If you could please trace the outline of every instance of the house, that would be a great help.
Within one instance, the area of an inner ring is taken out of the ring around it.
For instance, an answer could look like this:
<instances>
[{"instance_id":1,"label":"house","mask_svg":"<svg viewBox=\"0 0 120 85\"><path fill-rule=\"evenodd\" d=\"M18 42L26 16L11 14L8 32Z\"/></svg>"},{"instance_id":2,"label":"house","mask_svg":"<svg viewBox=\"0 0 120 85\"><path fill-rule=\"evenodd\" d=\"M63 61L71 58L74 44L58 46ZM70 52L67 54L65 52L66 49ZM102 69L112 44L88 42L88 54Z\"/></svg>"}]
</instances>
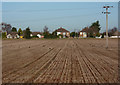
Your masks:
<instances>
[{"instance_id":1,"label":"house","mask_svg":"<svg viewBox=\"0 0 120 85\"><path fill-rule=\"evenodd\" d=\"M87 38L87 33L83 31L80 31L79 33L79 37L82 38Z\"/></svg>"},{"instance_id":2,"label":"house","mask_svg":"<svg viewBox=\"0 0 120 85\"><path fill-rule=\"evenodd\" d=\"M12 32L7 34L7 38L12 38L10 39L14 38L15 39L20 37L17 32Z\"/></svg>"},{"instance_id":3,"label":"house","mask_svg":"<svg viewBox=\"0 0 120 85\"><path fill-rule=\"evenodd\" d=\"M116 31L112 36L109 37L111 38L120 38L120 32Z\"/></svg>"},{"instance_id":4,"label":"house","mask_svg":"<svg viewBox=\"0 0 120 85\"><path fill-rule=\"evenodd\" d=\"M37 36L39 38L44 38L44 37L41 32L33 32L29 35L32 37Z\"/></svg>"},{"instance_id":5,"label":"house","mask_svg":"<svg viewBox=\"0 0 120 85\"><path fill-rule=\"evenodd\" d=\"M79 32L79 37L82 38L87 38L89 33L89 29L90 28L86 27Z\"/></svg>"},{"instance_id":6,"label":"house","mask_svg":"<svg viewBox=\"0 0 120 85\"><path fill-rule=\"evenodd\" d=\"M61 27L59 29L55 30L57 33L57 35L62 35L64 37L62 38L70 37L70 32L67 30ZM61 38L61 36L58 37Z\"/></svg>"},{"instance_id":7,"label":"house","mask_svg":"<svg viewBox=\"0 0 120 85\"><path fill-rule=\"evenodd\" d=\"M87 38L88 37L89 29L90 28L86 27L79 32L79 37L82 38Z\"/></svg>"}]
</instances>

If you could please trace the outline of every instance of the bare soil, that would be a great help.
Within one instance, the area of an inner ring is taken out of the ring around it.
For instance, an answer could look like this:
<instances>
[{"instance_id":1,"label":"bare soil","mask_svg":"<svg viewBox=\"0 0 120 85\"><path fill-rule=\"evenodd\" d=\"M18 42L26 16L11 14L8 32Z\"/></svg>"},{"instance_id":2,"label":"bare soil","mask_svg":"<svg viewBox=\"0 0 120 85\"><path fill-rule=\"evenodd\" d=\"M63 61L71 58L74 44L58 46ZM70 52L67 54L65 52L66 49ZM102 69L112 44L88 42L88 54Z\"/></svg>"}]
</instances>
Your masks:
<instances>
[{"instance_id":1,"label":"bare soil","mask_svg":"<svg viewBox=\"0 0 120 85\"><path fill-rule=\"evenodd\" d=\"M117 83L118 81L118 40L116 39L109 39L109 47L107 50L105 47L106 42L105 39L52 39L48 40L3 40L2 43L2 77L3 83Z\"/></svg>"}]
</instances>

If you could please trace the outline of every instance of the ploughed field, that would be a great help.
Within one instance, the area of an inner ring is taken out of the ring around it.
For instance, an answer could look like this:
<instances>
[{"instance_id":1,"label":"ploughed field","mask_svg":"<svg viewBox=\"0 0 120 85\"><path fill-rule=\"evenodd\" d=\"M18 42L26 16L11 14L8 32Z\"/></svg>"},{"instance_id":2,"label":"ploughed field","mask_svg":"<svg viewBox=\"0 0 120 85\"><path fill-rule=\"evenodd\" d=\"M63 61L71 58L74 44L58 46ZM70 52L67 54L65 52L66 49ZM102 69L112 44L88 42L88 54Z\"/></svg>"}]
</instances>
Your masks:
<instances>
[{"instance_id":1,"label":"ploughed field","mask_svg":"<svg viewBox=\"0 0 120 85\"><path fill-rule=\"evenodd\" d=\"M106 43L105 39L52 39L48 40L3 40L2 43L2 72L3 70L2 77L3 83L114 83L118 82L118 40L116 39L110 39L109 42L109 48L105 50L105 43Z\"/></svg>"}]
</instances>

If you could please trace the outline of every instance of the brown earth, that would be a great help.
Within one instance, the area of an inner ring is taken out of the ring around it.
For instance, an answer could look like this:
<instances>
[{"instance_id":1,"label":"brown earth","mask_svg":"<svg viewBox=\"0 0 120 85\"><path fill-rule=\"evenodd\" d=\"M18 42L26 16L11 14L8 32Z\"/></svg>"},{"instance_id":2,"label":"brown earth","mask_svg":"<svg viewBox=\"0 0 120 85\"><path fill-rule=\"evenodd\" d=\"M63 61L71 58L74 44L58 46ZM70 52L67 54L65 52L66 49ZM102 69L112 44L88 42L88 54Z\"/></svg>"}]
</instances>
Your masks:
<instances>
[{"instance_id":1,"label":"brown earth","mask_svg":"<svg viewBox=\"0 0 120 85\"><path fill-rule=\"evenodd\" d=\"M2 43L2 77L3 83L117 83L118 81L118 40L116 39L109 39L109 47L107 50L105 47L105 43L106 43L105 39L55 39L51 40L3 40Z\"/></svg>"}]
</instances>

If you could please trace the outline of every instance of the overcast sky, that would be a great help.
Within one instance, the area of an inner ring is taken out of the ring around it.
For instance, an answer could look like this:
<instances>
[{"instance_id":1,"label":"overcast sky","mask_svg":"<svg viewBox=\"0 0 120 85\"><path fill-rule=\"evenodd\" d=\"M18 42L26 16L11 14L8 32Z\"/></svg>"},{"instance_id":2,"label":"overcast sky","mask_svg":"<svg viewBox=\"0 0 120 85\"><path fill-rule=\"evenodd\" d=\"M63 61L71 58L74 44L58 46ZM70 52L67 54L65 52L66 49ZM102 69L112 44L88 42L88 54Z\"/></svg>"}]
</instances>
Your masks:
<instances>
[{"instance_id":1,"label":"overcast sky","mask_svg":"<svg viewBox=\"0 0 120 85\"><path fill-rule=\"evenodd\" d=\"M101 32L105 31L105 14L103 14L101 13L105 11L105 9L101 8L105 5L115 6L114 7L109 9L109 10L111 13L109 16L109 29L113 28L114 27L118 27L118 3L116 2L78 2L3 2L2 5L2 21L10 24L15 27L24 29L29 26L32 31L43 31L44 26L46 25L49 29L51 31L53 31L59 27L63 27L69 31L80 30L85 27L88 26L90 26L92 22L94 22L99 19L101 27Z\"/></svg>"}]
</instances>

